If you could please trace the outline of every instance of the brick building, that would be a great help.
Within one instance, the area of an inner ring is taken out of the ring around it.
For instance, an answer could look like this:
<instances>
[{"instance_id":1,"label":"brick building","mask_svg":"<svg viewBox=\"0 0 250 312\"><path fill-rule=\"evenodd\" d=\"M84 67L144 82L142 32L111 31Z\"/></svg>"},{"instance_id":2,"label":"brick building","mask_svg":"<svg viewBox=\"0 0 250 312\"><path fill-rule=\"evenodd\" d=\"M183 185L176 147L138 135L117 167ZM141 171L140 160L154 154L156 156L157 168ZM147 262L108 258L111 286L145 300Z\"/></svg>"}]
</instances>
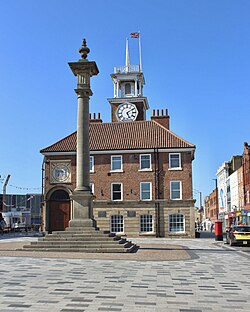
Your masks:
<instances>
[{"instance_id":1,"label":"brick building","mask_svg":"<svg viewBox=\"0 0 250 312\"><path fill-rule=\"evenodd\" d=\"M244 144L244 149L242 159L243 182L244 202L244 214L245 218L243 219L248 223L246 224L250 224L250 147L246 141Z\"/></svg>"},{"instance_id":2,"label":"brick building","mask_svg":"<svg viewBox=\"0 0 250 312\"><path fill-rule=\"evenodd\" d=\"M207 218L207 219L211 220L212 223L214 223L214 221L218 219L218 188L214 189L212 193L205 197L204 204L205 208L205 214Z\"/></svg>"},{"instance_id":3,"label":"brick building","mask_svg":"<svg viewBox=\"0 0 250 312\"><path fill-rule=\"evenodd\" d=\"M167 110L154 110L150 120L146 120L146 112L149 108L147 97L143 96L144 76L139 65L130 65L128 55L126 55L126 66L115 67L114 72L111 76L114 86L114 97L108 99L111 109L111 122L107 123L102 122L100 113L90 115L89 139L90 143L90 185L93 195L93 214L97 227L104 230L129 236L137 236L150 235L160 237L178 236L183 237L194 237L194 201L192 195L192 162L194 158L195 146L173 133L169 126L169 116ZM75 132L40 151L44 156L44 174L43 178L45 202L44 216L45 230L50 232L56 230L65 230L71 217L72 205L71 195L76 186L76 146L77 132Z\"/></svg>"}]
</instances>

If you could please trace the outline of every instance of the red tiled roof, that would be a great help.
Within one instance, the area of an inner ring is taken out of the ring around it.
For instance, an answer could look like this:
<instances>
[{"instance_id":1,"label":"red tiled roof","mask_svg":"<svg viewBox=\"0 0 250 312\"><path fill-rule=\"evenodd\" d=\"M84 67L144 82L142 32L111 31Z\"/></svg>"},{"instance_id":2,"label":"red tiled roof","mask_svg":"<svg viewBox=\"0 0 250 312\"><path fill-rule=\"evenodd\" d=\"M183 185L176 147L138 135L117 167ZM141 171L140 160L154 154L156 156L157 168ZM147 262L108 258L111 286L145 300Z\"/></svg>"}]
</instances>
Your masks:
<instances>
[{"instance_id":1,"label":"red tiled roof","mask_svg":"<svg viewBox=\"0 0 250 312\"><path fill-rule=\"evenodd\" d=\"M104 123L90 123L90 151L120 150L139 149L166 148L195 148L194 145L186 141L154 121L139 121L135 122L126 122ZM53 152L76 152L76 131L68 136L53 144L41 150L40 153Z\"/></svg>"}]
</instances>

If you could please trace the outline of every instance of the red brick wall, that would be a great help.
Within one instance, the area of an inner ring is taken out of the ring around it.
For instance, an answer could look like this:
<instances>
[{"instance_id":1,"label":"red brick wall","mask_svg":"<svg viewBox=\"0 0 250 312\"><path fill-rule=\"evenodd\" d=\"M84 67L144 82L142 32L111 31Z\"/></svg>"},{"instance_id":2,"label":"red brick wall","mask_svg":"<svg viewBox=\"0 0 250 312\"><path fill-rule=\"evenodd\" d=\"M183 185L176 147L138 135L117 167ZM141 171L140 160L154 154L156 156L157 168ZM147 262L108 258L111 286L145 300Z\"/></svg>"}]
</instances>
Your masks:
<instances>
[{"instance_id":1,"label":"red brick wall","mask_svg":"<svg viewBox=\"0 0 250 312\"><path fill-rule=\"evenodd\" d=\"M244 144L244 148L243 159L242 158L243 164L243 176L244 194L244 203L245 205L249 205L250 203L250 151L248 143L245 142Z\"/></svg>"},{"instance_id":2,"label":"red brick wall","mask_svg":"<svg viewBox=\"0 0 250 312\"><path fill-rule=\"evenodd\" d=\"M155 199L155 176L154 172L155 168L154 161L154 153L151 154L152 171L139 171L140 161L140 154L116 154L123 156L123 172L110 172L111 166L111 154L101 155L94 155L94 173L90 173L90 180L94 185L94 192L97 200L105 200L109 201L111 198L111 182L119 182L123 183L123 196L124 200L140 200L140 182L152 182L152 199ZM192 161L190 152L182 153L181 152L182 170L169 170L169 153L159 153L159 195L159 199L170 199L170 180L177 180L182 182L182 199L187 200L192 198ZM71 160L71 183L63 184L72 190L76 187L76 160L75 156L54 156L46 159L45 178L46 188L46 193L57 184L50 184L50 160Z\"/></svg>"}]
</instances>

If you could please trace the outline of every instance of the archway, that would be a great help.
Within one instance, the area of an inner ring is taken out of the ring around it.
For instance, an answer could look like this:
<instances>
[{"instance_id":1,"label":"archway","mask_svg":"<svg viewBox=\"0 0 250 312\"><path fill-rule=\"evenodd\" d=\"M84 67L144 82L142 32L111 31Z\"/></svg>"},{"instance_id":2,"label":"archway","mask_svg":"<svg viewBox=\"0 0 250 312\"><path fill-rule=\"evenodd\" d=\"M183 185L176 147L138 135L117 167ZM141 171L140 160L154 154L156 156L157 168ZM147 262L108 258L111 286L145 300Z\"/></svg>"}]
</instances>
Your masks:
<instances>
[{"instance_id":1,"label":"archway","mask_svg":"<svg viewBox=\"0 0 250 312\"><path fill-rule=\"evenodd\" d=\"M53 232L54 231L64 231L68 226L70 218L70 201L69 194L64 190L55 190L51 195L49 201L49 206L48 217L49 221L48 228L49 233Z\"/></svg>"}]
</instances>

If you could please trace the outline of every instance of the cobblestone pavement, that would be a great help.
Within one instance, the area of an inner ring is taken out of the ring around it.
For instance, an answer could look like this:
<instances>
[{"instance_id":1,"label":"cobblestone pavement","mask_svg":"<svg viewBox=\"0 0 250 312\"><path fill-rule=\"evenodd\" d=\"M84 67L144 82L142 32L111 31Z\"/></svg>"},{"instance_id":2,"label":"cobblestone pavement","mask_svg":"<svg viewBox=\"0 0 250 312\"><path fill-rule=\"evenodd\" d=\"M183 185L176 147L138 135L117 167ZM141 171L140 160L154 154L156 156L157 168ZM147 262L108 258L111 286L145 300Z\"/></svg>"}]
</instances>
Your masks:
<instances>
[{"instance_id":1,"label":"cobblestone pavement","mask_svg":"<svg viewBox=\"0 0 250 312\"><path fill-rule=\"evenodd\" d=\"M153 239L133 239L137 244L145 246L149 253L157 253L160 245L170 247L165 252L172 253L181 246L189 253L189 259L162 260L131 260L128 256L128 260L104 259L102 253L93 259L48 258L45 253L41 258L32 257L0 256L0 311L50 312L113 311L130 312L145 311L195 312L224 311L250 311L250 273L249 269L250 253L250 248L228 247L222 242L215 242L213 238L203 239Z\"/></svg>"}]
</instances>

